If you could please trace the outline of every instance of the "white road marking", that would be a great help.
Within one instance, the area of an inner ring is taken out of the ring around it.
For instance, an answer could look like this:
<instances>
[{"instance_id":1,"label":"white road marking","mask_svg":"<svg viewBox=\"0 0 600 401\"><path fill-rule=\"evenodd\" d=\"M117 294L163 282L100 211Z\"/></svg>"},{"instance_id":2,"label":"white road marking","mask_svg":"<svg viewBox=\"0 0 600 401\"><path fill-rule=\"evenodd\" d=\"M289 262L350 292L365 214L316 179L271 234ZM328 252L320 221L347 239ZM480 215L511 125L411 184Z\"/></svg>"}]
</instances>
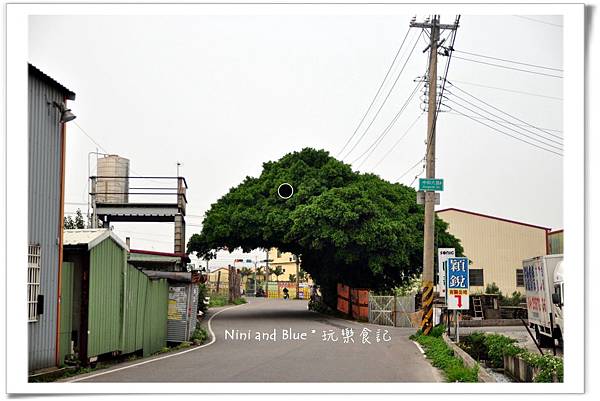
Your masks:
<instances>
[{"instance_id":1,"label":"white road marking","mask_svg":"<svg viewBox=\"0 0 600 401\"><path fill-rule=\"evenodd\" d=\"M422 354L425 354L424 350L422 348L419 343L418 343L414 341L412 341L417 347Z\"/></svg>"},{"instance_id":2,"label":"white road marking","mask_svg":"<svg viewBox=\"0 0 600 401\"><path fill-rule=\"evenodd\" d=\"M208 329L212 338L210 342L206 344L196 347L175 353L152 359L129 365L101 372L87 376L77 378L65 382L71 383L80 381L119 371L157 361L194 351L212 345L216 341L216 337L212 329L211 324L212 319L220 313L247 304L241 304L226 308L218 311L213 315L212 315L208 321Z\"/></svg>"}]
</instances>

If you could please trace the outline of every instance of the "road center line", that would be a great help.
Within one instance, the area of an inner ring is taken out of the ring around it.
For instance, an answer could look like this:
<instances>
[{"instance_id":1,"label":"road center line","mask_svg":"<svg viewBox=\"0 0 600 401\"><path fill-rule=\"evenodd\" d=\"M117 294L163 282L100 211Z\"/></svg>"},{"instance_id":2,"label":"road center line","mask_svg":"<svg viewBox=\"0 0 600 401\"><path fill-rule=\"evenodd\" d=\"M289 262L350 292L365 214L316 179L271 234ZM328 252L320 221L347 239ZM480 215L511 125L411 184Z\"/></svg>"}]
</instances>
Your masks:
<instances>
[{"instance_id":1,"label":"road center line","mask_svg":"<svg viewBox=\"0 0 600 401\"><path fill-rule=\"evenodd\" d=\"M220 310L215 313L209 318L207 326L210 334L212 338L210 342L193 348L170 354L160 357L125 366L101 372L87 376L77 378L72 380L66 381L68 383L72 383L81 381L89 379L111 373L142 365L150 363L190 352L212 345L216 340L216 336L213 331L211 325L212 319L222 312L248 304L240 304Z\"/></svg>"}]
</instances>

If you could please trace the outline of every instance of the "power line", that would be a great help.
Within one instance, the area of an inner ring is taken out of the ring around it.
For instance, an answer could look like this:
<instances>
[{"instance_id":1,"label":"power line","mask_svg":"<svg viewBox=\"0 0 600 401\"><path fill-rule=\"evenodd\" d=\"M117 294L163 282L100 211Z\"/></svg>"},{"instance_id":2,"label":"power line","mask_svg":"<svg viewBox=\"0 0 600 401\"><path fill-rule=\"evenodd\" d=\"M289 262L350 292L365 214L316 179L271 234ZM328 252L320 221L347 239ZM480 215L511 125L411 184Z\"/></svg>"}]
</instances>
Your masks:
<instances>
[{"instance_id":1,"label":"power line","mask_svg":"<svg viewBox=\"0 0 600 401\"><path fill-rule=\"evenodd\" d=\"M415 168L419 163L423 162L425 158L423 157L422 157L413 165L400 176L396 179L396 181L400 181L403 177Z\"/></svg>"},{"instance_id":2,"label":"power line","mask_svg":"<svg viewBox=\"0 0 600 401\"><path fill-rule=\"evenodd\" d=\"M79 128L93 143L105 153L110 153L103 147L89 134L75 121L73 121L73 124Z\"/></svg>"},{"instance_id":3,"label":"power line","mask_svg":"<svg viewBox=\"0 0 600 401\"><path fill-rule=\"evenodd\" d=\"M534 137L532 137L524 133L515 130L500 123L494 123L504 128L519 135L521 135L546 146L553 148L559 151L562 151L562 148L542 141ZM480 116L482 116L481 114L467 107L462 104L450 99L453 103L458 105L467 110ZM459 113L460 113L458 110L452 109ZM480 121L479 119L478 122L483 123L481 124L485 124Z\"/></svg>"},{"instance_id":4,"label":"power line","mask_svg":"<svg viewBox=\"0 0 600 401\"><path fill-rule=\"evenodd\" d=\"M425 172L425 164L424 164L421 171L416 175L415 176L409 185L411 188L412 186L416 180L421 175Z\"/></svg>"},{"instance_id":5,"label":"power line","mask_svg":"<svg viewBox=\"0 0 600 401\"><path fill-rule=\"evenodd\" d=\"M518 15L513 15L513 16L524 19L536 22L561 28L563 28L563 25L559 24L552 23L547 21L539 20L534 18Z\"/></svg>"},{"instance_id":6,"label":"power line","mask_svg":"<svg viewBox=\"0 0 600 401\"><path fill-rule=\"evenodd\" d=\"M401 44L396 53L393 60L388 69L379 87L368 108L361 119L359 123L350 137L346 142L341 150L337 153L336 157L340 155L351 141L354 137L370 111L383 86L389 75L406 40L408 36L410 31L410 26L404 38L401 43Z\"/></svg>"},{"instance_id":7,"label":"power line","mask_svg":"<svg viewBox=\"0 0 600 401\"><path fill-rule=\"evenodd\" d=\"M386 153L371 169L375 169L395 148L405 136L409 133L412 128L421 117L423 116L424 112L421 112L418 116L408 128L405 132L394 144Z\"/></svg>"},{"instance_id":8,"label":"power line","mask_svg":"<svg viewBox=\"0 0 600 401\"><path fill-rule=\"evenodd\" d=\"M441 90L439 95L439 99L436 107L435 114L432 125L431 130L428 134L427 138L426 151L426 155L429 153L430 147L435 131L444 93L450 63L454 52L454 45L456 37L457 30L456 29L451 32L452 34L452 42L449 47L449 52L448 57L445 68L444 75L442 79L442 85ZM458 15L456 19L455 24L457 27L460 19L460 15Z\"/></svg>"},{"instance_id":9,"label":"power line","mask_svg":"<svg viewBox=\"0 0 600 401\"><path fill-rule=\"evenodd\" d=\"M528 122L518 118L506 112L475 96L455 85L449 82L452 87L457 89L463 93L475 99L491 108L500 112L518 121L527 125L532 128L533 128L562 140L562 137L551 133L531 124Z\"/></svg>"},{"instance_id":10,"label":"power line","mask_svg":"<svg viewBox=\"0 0 600 401\"><path fill-rule=\"evenodd\" d=\"M517 64L544 69L556 71L563 72L563 69L548 67L532 64L517 61L506 59L489 56L483 55L481 54L464 51L458 50L455 49L454 51L474 56L491 59L501 61Z\"/></svg>"},{"instance_id":11,"label":"power line","mask_svg":"<svg viewBox=\"0 0 600 401\"><path fill-rule=\"evenodd\" d=\"M370 146L350 164L353 164L363 157L367 152L371 151L361 163L358 167L359 169L374 151L384 138L389 132L407 106L414 97L422 83L419 81L403 105L391 121L382 132Z\"/></svg>"},{"instance_id":12,"label":"power line","mask_svg":"<svg viewBox=\"0 0 600 401\"><path fill-rule=\"evenodd\" d=\"M400 77L412 55L413 52L419 39L422 34L422 30L414 44L410 51L410 52L402 67L393 83L388 92L382 103L373 117L371 121L358 140L350 150L343 158L348 157L356 147L362 140L372 125L382 109L393 90Z\"/></svg>"},{"instance_id":13,"label":"power line","mask_svg":"<svg viewBox=\"0 0 600 401\"><path fill-rule=\"evenodd\" d=\"M461 112L457 111L457 113L474 121L478 123L486 126L496 131L512 138L528 144L537 148L557 155L561 157L562 157L562 154L542 147L522 139L514 136L482 122L482 121L475 119Z\"/></svg>"},{"instance_id":14,"label":"power line","mask_svg":"<svg viewBox=\"0 0 600 401\"><path fill-rule=\"evenodd\" d=\"M485 85L466 81L454 80L454 78L452 82L457 82L469 85L498 90L533 96L552 99L563 101L562 97L557 97L545 95L529 92L511 89L494 86Z\"/></svg>"},{"instance_id":15,"label":"power line","mask_svg":"<svg viewBox=\"0 0 600 401\"><path fill-rule=\"evenodd\" d=\"M449 91L447 92L474 107L494 117L499 118L506 123L516 126L517 128L536 136L542 138L543 140L552 142L562 146L561 142L551 139L532 131L522 127L518 126L511 122L476 105L469 101ZM536 140L542 143L546 144L546 143L536 138L529 138ZM497 124L501 125L498 121L493 121ZM463 104L457 103L458 104L466 108ZM455 103L456 101L446 98ZM547 145L555 147L549 144ZM522 134L526 136L526 134Z\"/></svg>"},{"instance_id":16,"label":"power line","mask_svg":"<svg viewBox=\"0 0 600 401\"><path fill-rule=\"evenodd\" d=\"M505 66L493 63L486 62L463 57L455 56L455 58L462 60L493 66L495 67L507 69L519 71L538 75L551 77L558 78L562 79L563 77L562 76L550 74L523 69L513 67Z\"/></svg>"},{"instance_id":17,"label":"power line","mask_svg":"<svg viewBox=\"0 0 600 401\"><path fill-rule=\"evenodd\" d=\"M503 120L495 120L490 118L484 117L474 117L474 118L486 120L492 122L500 122ZM558 132L562 133L564 131L560 130L547 128L540 127L541 129L549 131ZM523 126L527 126L526 124L522 124L510 123L510 124L518 127ZM457 114L452 111L448 111L448 113L453 114Z\"/></svg>"}]
</instances>

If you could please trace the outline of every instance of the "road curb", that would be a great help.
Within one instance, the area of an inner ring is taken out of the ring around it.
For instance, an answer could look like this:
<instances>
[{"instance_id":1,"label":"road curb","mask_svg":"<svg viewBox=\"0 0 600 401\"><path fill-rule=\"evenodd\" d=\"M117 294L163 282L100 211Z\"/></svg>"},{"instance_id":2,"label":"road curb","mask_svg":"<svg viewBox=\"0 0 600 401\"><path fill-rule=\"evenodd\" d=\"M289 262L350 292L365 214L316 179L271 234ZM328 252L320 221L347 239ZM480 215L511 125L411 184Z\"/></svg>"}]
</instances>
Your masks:
<instances>
[{"instance_id":1,"label":"road curb","mask_svg":"<svg viewBox=\"0 0 600 401\"><path fill-rule=\"evenodd\" d=\"M111 373L143 365L176 356L195 351L202 348L207 347L216 342L216 337L211 326L212 319L220 314L222 312L248 304L241 304L222 309L212 314L207 323L209 332L211 337L211 341L205 344L180 351L157 357L128 365L106 370L96 373L89 374L84 376L80 376L71 380L67 380L64 382L70 383L79 382L83 380L89 379Z\"/></svg>"}]
</instances>

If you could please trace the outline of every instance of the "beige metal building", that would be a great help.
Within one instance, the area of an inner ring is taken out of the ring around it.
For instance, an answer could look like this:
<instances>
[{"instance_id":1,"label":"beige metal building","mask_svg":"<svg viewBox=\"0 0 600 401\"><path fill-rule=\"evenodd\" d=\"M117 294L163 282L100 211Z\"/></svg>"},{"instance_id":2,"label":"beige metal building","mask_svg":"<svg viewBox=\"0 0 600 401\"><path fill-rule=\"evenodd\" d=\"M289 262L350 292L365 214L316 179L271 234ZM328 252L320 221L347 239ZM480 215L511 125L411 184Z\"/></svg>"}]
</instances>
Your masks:
<instances>
[{"instance_id":1,"label":"beige metal building","mask_svg":"<svg viewBox=\"0 0 600 401\"><path fill-rule=\"evenodd\" d=\"M453 208L438 210L436 215L449 224L448 231L460 240L465 254L470 260L470 284L472 293L484 292L485 286L494 282L505 295L510 295L515 291L525 294L523 279L522 260L529 258L547 254L549 228L537 226L525 223Z\"/></svg>"}]
</instances>

